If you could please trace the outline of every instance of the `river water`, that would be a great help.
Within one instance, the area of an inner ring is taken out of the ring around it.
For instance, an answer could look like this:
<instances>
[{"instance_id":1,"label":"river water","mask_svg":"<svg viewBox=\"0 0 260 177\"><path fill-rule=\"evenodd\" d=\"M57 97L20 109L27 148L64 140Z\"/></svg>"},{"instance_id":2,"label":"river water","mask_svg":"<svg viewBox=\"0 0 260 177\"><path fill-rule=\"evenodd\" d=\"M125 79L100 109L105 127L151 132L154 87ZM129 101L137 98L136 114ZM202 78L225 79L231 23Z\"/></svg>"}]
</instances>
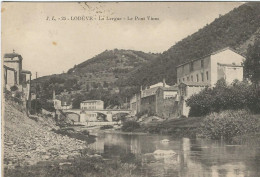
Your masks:
<instances>
[{"instance_id":1,"label":"river water","mask_svg":"<svg viewBox=\"0 0 260 177\"><path fill-rule=\"evenodd\" d=\"M109 132L99 132L94 135L97 135L96 142L88 146L106 159L117 159L124 163L135 163L139 168L138 175L147 177L156 176L164 177L168 176L189 177L254 177L260 176L260 146L256 144L244 145L238 145L228 144L222 141L216 141L201 139L191 139L187 138L175 139L169 136L144 134L124 134ZM154 152L159 149L162 152L174 152L177 154L165 155L155 155ZM161 141L168 138L169 142L163 142Z\"/></svg>"}]
</instances>

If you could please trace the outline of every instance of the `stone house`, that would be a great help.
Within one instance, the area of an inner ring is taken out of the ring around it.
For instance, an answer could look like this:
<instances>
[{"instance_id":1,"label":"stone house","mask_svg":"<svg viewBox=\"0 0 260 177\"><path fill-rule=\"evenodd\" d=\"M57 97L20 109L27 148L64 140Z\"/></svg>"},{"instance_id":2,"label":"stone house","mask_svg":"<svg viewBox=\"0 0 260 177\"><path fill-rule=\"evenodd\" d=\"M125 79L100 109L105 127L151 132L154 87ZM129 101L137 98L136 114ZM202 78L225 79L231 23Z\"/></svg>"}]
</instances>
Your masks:
<instances>
[{"instance_id":1,"label":"stone house","mask_svg":"<svg viewBox=\"0 0 260 177\"><path fill-rule=\"evenodd\" d=\"M166 118L175 115L174 106L176 104L175 100L177 96L178 88L179 87L174 86L170 86L165 83L165 81L161 82L153 85L148 88L145 88L143 91L141 87L140 92L134 95L130 100L130 108L134 114L139 114L137 113L145 114L143 113L153 114Z\"/></svg>"},{"instance_id":2,"label":"stone house","mask_svg":"<svg viewBox=\"0 0 260 177\"><path fill-rule=\"evenodd\" d=\"M23 59L21 55L16 53L8 53L4 55L3 65L4 73L3 71L4 77L4 85L5 89L9 90L10 92L11 88L11 87L15 86L19 89L17 91L21 92L22 94L22 100L26 102L27 101L31 99L30 93L31 91L31 72L26 70L23 70L22 65L22 61Z\"/></svg>"},{"instance_id":3,"label":"stone house","mask_svg":"<svg viewBox=\"0 0 260 177\"><path fill-rule=\"evenodd\" d=\"M188 98L194 94L198 93L206 87L214 87L218 80L223 78L229 85L235 80L243 81L243 68L242 64L245 59L246 58L239 54L231 48L225 48L223 49L212 53L207 56L187 62L177 66L177 83L179 84L178 99L179 103L178 108L178 116L182 115L188 117L189 111L189 107L187 107L185 102Z\"/></svg>"}]
</instances>

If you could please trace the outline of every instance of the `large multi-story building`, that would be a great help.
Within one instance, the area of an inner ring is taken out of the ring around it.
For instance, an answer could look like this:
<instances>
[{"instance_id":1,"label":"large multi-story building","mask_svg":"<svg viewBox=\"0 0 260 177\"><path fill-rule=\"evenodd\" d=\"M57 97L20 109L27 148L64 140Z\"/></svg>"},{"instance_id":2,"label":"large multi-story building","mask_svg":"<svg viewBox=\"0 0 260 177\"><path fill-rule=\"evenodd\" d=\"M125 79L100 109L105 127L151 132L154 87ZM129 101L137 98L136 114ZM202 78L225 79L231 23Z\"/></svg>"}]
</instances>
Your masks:
<instances>
[{"instance_id":1,"label":"large multi-story building","mask_svg":"<svg viewBox=\"0 0 260 177\"><path fill-rule=\"evenodd\" d=\"M229 85L235 80L243 81L243 68L242 64L245 59L246 58L239 54L231 48L226 48L221 50L220 50L202 58L196 59L182 64L177 67L177 82L179 86L178 99L179 103L178 104L178 115L188 116L189 112L189 107L186 106L186 100L191 96L198 93L206 87L214 87L218 80L223 78Z\"/></svg>"},{"instance_id":2,"label":"large multi-story building","mask_svg":"<svg viewBox=\"0 0 260 177\"><path fill-rule=\"evenodd\" d=\"M230 48L226 48L221 50L220 50L202 58L196 59L182 64L177 67L177 83L180 84L180 83L191 84L196 83L196 85L202 84L203 85L207 85L213 87L219 79L224 78L227 83L231 83L236 79L242 81L243 79L243 68L242 64L245 59L244 57L236 52Z\"/></svg>"}]
</instances>

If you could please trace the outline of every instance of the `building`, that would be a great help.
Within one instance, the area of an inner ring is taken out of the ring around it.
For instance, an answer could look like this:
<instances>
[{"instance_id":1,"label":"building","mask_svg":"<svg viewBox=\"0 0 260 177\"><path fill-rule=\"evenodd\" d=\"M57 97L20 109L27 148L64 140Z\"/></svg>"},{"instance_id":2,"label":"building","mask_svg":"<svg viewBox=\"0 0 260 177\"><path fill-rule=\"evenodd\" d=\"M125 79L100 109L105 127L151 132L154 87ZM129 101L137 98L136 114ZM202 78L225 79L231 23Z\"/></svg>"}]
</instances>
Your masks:
<instances>
[{"instance_id":1,"label":"building","mask_svg":"<svg viewBox=\"0 0 260 177\"><path fill-rule=\"evenodd\" d=\"M245 59L246 58L239 54L231 48L225 48L202 58L196 59L182 64L177 67L177 83L179 84L178 99L179 103L178 104L178 115L182 115L188 117L189 111L189 107L186 106L186 100L191 96L198 93L202 90L207 87L214 87L218 80L223 78L229 85L235 80L243 81L243 68L242 64Z\"/></svg>"},{"instance_id":2,"label":"building","mask_svg":"<svg viewBox=\"0 0 260 177\"><path fill-rule=\"evenodd\" d=\"M80 109L85 110L103 110L104 108L104 102L100 100L87 100L82 102L81 101L80 108Z\"/></svg>"},{"instance_id":3,"label":"building","mask_svg":"<svg viewBox=\"0 0 260 177\"><path fill-rule=\"evenodd\" d=\"M236 52L230 48L227 48L220 50L202 58L193 60L182 64L177 67L177 83L180 84L180 83L191 84L193 83L205 85L205 84L211 87L213 87L219 79L224 78L227 83L232 83L236 79L242 82L243 78L243 68L242 64L245 59L244 57Z\"/></svg>"},{"instance_id":4,"label":"building","mask_svg":"<svg viewBox=\"0 0 260 177\"><path fill-rule=\"evenodd\" d=\"M148 114L152 114L160 116L164 118L167 118L171 116L175 115L174 106L177 103L175 102L177 95L178 91L178 87L176 86L170 86L165 83L165 81L163 81L146 88L142 91L142 86L140 92L134 95L130 100L130 108L134 114L138 114L139 113L143 114L147 113Z\"/></svg>"},{"instance_id":5,"label":"building","mask_svg":"<svg viewBox=\"0 0 260 177\"><path fill-rule=\"evenodd\" d=\"M54 108L57 110L63 110L72 109L72 99L70 95L68 93L64 92L59 95L55 95L55 91L53 91L53 98Z\"/></svg>"},{"instance_id":6,"label":"building","mask_svg":"<svg viewBox=\"0 0 260 177\"><path fill-rule=\"evenodd\" d=\"M9 91L11 91L11 89L14 85L15 86L19 89L16 90L23 93L21 99L26 102L27 101L31 99L30 93L31 91L31 72L29 71L23 70L22 65L22 61L23 59L21 55L13 52L14 53L8 53L4 55L3 65L4 71L4 87Z\"/></svg>"}]
</instances>

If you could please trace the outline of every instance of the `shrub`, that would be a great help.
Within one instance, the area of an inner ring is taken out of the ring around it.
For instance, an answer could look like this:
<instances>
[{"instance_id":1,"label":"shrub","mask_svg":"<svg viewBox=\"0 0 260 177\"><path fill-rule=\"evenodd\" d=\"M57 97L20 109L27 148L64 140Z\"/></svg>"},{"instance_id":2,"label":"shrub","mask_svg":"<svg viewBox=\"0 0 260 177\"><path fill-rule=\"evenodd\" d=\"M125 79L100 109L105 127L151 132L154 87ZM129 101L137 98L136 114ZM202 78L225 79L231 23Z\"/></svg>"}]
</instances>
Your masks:
<instances>
[{"instance_id":1,"label":"shrub","mask_svg":"<svg viewBox=\"0 0 260 177\"><path fill-rule=\"evenodd\" d=\"M17 91L18 89L19 88L15 85L11 87L10 90L13 91Z\"/></svg>"},{"instance_id":2,"label":"shrub","mask_svg":"<svg viewBox=\"0 0 260 177\"><path fill-rule=\"evenodd\" d=\"M244 82L234 81L231 86L227 86L224 80L219 80L214 88L207 88L199 93L192 96L188 99L186 103L190 108L190 116L203 116L208 114L212 112L219 112L225 110L229 110L248 109L255 113L259 113L260 109L260 97L258 92L256 88L249 84Z\"/></svg>"},{"instance_id":3,"label":"shrub","mask_svg":"<svg viewBox=\"0 0 260 177\"><path fill-rule=\"evenodd\" d=\"M248 112L244 110L235 111L227 110L229 111L225 111L218 113L213 113L209 115L204 119L199 128L199 132L200 132L202 136L213 139L221 139L221 138L229 140L233 137L236 136L244 134L259 132L260 130L260 122L259 118L254 117Z\"/></svg>"},{"instance_id":4,"label":"shrub","mask_svg":"<svg viewBox=\"0 0 260 177\"><path fill-rule=\"evenodd\" d=\"M114 127L111 125L105 125L99 128L102 130L107 129L112 129Z\"/></svg>"},{"instance_id":5,"label":"shrub","mask_svg":"<svg viewBox=\"0 0 260 177\"><path fill-rule=\"evenodd\" d=\"M122 127L122 131L128 132L132 132L140 128L140 124L138 122L134 121L128 121L124 122Z\"/></svg>"}]
</instances>

